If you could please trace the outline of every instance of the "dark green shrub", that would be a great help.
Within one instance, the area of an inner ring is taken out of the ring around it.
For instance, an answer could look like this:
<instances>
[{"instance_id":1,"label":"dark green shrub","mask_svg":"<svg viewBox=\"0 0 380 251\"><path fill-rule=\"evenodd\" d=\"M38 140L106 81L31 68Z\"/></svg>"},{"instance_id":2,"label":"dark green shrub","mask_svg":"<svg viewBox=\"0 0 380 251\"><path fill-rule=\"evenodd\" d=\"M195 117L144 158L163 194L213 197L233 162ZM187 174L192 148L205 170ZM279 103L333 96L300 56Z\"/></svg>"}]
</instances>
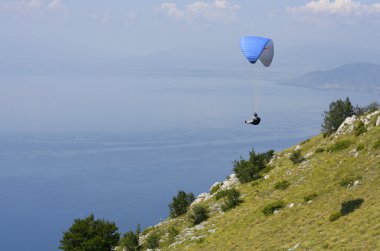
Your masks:
<instances>
[{"instance_id":1,"label":"dark green shrub","mask_svg":"<svg viewBox=\"0 0 380 251\"><path fill-rule=\"evenodd\" d=\"M354 129L355 133L355 136L358 136L366 132L367 132L367 128L365 126L364 122L360 121L356 124L356 125Z\"/></svg>"},{"instance_id":2,"label":"dark green shrub","mask_svg":"<svg viewBox=\"0 0 380 251\"><path fill-rule=\"evenodd\" d=\"M186 193L183 191L178 191L177 196L173 197L172 202L173 203L169 204L170 214L171 217L175 218L186 213L190 205L195 199L194 194L192 193Z\"/></svg>"},{"instance_id":3,"label":"dark green shrub","mask_svg":"<svg viewBox=\"0 0 380 251\"><path fill-rule=\"evenodd\" d=\"M86 218L82 219L75 219L73 224L68 231L64 232L63 238L60 242L61 244L59 248L66 251L74 251L78 250L85 251L98 251L111 250L111 248L117 245L119 241L120 234L117 232L118 228L115 223L111 222L101 219L95 220L94 215L92 214Z\"/></svg>"},{"instance_id":4,"label":"dark green shrub","mask_svg":"<svg viewBox=\"0 0 380 251\"><path fill-rule=\"evenodd\" d=\"M368 105L363 107L359 107L357 104L356 107L354 109L355 114L358 116L362 115L366 113L371 113L379 109L380 108L380 104L376 102L373 102Z\"/></svg>"},{"instance_id":5,"label":"dark green shrub","mask_svg":"<svg viewBox=\"0 0 380 251\"><path fill-rule=\"evenodd\" d=\"M252 188L253 187L258 185L259 184L259 180L257 180L252 182L251 183Z\"/></svg>"},{"instance_id":6,"label":"dark green shrub","mask_svg":"<svg viewBox=\"0 0 380 251\"><path fill-rule=\"evenodd\" d=\"M339 184L340 184L341 187L345 187L352 186L355 180L352 178L346 178L342 180L341 180Z\"/></svg>"},{"instance_id":7,"label":"dark green shrub","mask_svg":"<svg viewBox=\"0 0 380 251\"><path fill-rule=\"evenodd\" d=\"M159 247L160 236L156 233L153 233L149 235L146 240L146 247L149 249L155 249Z\"/></svg>"},{"instance_id":8,"label":"dark green shrub","mask_svg":"<svg viewBox=\"0 0 380 251\"><path fill-rule=\"evenodd\" d=\"M255 180L261 177L260 175L260 171L262 171L270 161L274 154L274 150L271 150L264 153L257 153L253 150L249 152L249 159L247 160L242 159L242 158L238 161L235 160L233 163L234 166L233 170L236 174L240 182L245 183Z\"/></svg>"},{"instance_id":9,"label":"dark green shrub","mask_svg":"<svg viewBox=\"0 0 380 251\"><path fill-rule=\"evenodd\" d=\"M216 200L220 200L222 198L226 197L228 193L228 190L220 190L222 191L218 191L215 195L216 196L214 196Z\"/></svg>"},{"instance_id":10,"label":"dark green shrub","mask_svg":"<svg viewBox=\"0 0 380 251\"><path fill-rule=\"evenodd\" d=\"M240 197L240 193L237 189L233 188L231 189L225 191L227 191L227 195L225 197L224 203L223 203L221 208L223 212L225 212L236 207L237 206L241 203Z\"/></svg>"},{"instance_id":11,"label":"dark green shrub","mask_svg":"<svg viewBox=\"0 0 380 251\"><path fill-rule=\"evenodd\" d=\"M317 193L314 193L304 196L303 200L305 201L303 202L308 202L316 198L317 196L318 198L318 194Z\"/></svg>"},{"instance_id":12,"label":"dark green shrub","mask_svg":"<svg viewBox=\"0 0 380 251\"><path fill-rule=\"evenodd\" d=\"M325 149L323 148L317 148L315 152L316 153L321 153L325 151Z\"/></svg>"},{"instance_id":13,"label":"dark green shrub","mask_svg":"<svg viewBox=\"0 0 380 251\"><path fill-rule=\"evenodd\" d=\"M361 180L362 178L361 176L358 176L354 177L347 177L341 180L339 184L340 184L340 186L344 187L348 187L353 186L355 181L357 180Z\"/></svg>"},{"instance_id":14,"label":"dark green shrub","mask_svg":"<svg viewBox=\"0 0 380 251\"><path fill-rule=\"evenodd\" d=\"M150 226L152 227L149 227L143 230L142 234L145 235L152 231L154 228L155 227Z\"/></svg>"},{"instance_id":15,"label":"dark green shrub","mask_svg":"<svg viewBox=\"0 0 380 251\"><path fill-rule=\"evenodd\" d=\"M370 113L375 112L375 111L380 109L380 104L377 102L373 102L368 105L364 107L365 111L366 112Z\"/></svg>"},{"instance_id":16,"label":"dark green shrub","mask_svg":"<svg viewBox=\"0 0 380 251\"><path fill-rule=\"evenodd\" d=\"M375 149L379 149L380 147L380 140L378 140L374 143L373 148Z\"/></svg>"},{"instance_id":17,"label":"dark green shrub","mask_svg":"<svg viewBox=\"0 0 380 251\"><path fill-rule=\"evenodd\" d=\"M203 243L205 239L202 237L203 238L198 238L196 241L197 244L199 244Z\"/></svg>"},{"instance_id":18,"label":"dark green shrub","mask_svg":"<svg viewBox=\"0 0 380 251\"><path fill-rule=\"evenodd\" d=\"M131 231L130 232L126 232L120 242L120 245L127 251L136 251L140 250L139 241L138 235Z\"/></svg>"},{"instance_id":19,"label":"dark green shrub","mask_svg":"<svg viewBox=\"0 0 380 251\"><path fill-rule=\"evenodd\" d=\"M295 150L297 151L293 151L290 156L291 157L289 157L293 164L297 164L302 162L306 159L302 157L301 152L300 150Z\"/></svg>"},{"instance_id":20,"label":"dark green shrub","mask_svg":"<svg viewBox=\"0 0 380 251\"><path fill-rule=\"evenodd\" d=\"M211 195L218 191L223 184L224 183L218 183L218 184L212 187L210 191L210 195Z\"/></svg>"},{"instance_id":21,"label":"dark green shrub","mask_svg":"<svg viewBox=\"0 0 380 251\"><path fill-rule=\"evenodd\" d=\"M176 236L179 234L179 230L173 226L170 228L169 228L168 232L169 236L169 240L172 242L174 241Z\"/></svg>"},{"instance_id":22,"label":"dark green shrub","mask_svg":"<svg viewBox=\"0 0 380 251\"><path fill-rule=\"evenodd\" d=\"M302 141L301 144L302 145L307 143L311 140L309 139L305 139L307 140Z\"/></svg>"},{"instance_id":23,"label":"dark green shrub","mask_svg":"<svg viewBox=\"0 0 380 251\"><path fill-rule=\"evenodd\" d=\"M342 216L341 212L336 212L332 214L329 216L329 221L332 222L336 221L338 219Z\"/></svg>"},{"instance_id":24,"label":"dark green shrub","mask_svg":"<svg viewBox=\"0 0 380 251\"><path fill-rule=\"evenodd\" d=\"M209 215L208 209L205 206L201 205L195 205L190 211L189 218L191 222L194 226L208 219Z\"/></svg>"},{"instance_id":25,"label":"dark green shrub","mask_svg":"<svg viewBox=\"0 0 380 251\"><path fill-rule=\"evenodd\" d=\"M364 149L365 148L364 144L360 144L356 147L356 151L360 151Z\"/></svg>"},{"instance_id":26,"label":"dark green shrub","mask_svg":"<svg viewBox=\"0 0 380 251\"><path fill-rule=\"evenodd\" d=\"M351 117L354 113L354 108L351 103L348 97L347 97L345 101L344 101L340 99L334 102L331 102L329 106L329 111L324 111L324 121L322 125L322 133L326 136L330 135L335 132L344 121L347 117Z\"/></svg>"},{"instance_id":27,"label":"dark green shrub","mask_svg":"<svg viewBox=\"0 0 380 251\"><path fill-rule=\"evenodd\" d=\"M141 233L141 225L139 224L137 224L135 233L138 238Z\"/></svg>"},{"instance_id":28,"label":"dark green shrub","mask_svg":"<svg viewBox=\"0 0 380 251\"><path fill-rule=\"evenodd\" d=\"M273 214L274 211L285 207L285 203L282 201L274 201L276 202L272 202L268 204L262 209L262 213L266 216L268 216L272 214Z\"/></svg>"},{"instance_id":29,"label":"dark green shrub","mask_svg":"<svg viewBox=\"0 0 380 251\"><path fill-rule=\"evenodd\" d=\"M281 180L283 181L276 182L274 186L275 189L278 190L285 190L290 186L290 182L286 180Z\"/></svg>"},{"instance_id":30,"label":"dark green shrub","mask_svg":"<svg viewBox=\"0 0 380 251\"><path fill-rule=\"evenodd\" d=\"M352 143L352 141L348 140L343 140L336 142L336 143L329 147L328 148L327 150L330 152L335 152L340 151L346 149L350 147Z\"/></svg>"}]
</instances>

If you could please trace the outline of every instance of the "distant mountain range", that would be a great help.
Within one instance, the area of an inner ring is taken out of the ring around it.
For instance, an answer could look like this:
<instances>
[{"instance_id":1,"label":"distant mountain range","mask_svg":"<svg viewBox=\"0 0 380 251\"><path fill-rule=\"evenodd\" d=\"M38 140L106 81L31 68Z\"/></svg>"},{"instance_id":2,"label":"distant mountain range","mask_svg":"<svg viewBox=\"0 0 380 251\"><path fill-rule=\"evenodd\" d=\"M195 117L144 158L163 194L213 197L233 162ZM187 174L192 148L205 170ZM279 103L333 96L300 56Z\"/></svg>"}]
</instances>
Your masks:
<instances>
[{"instance_id":1,"label":"distant mountain range","mask_svg":"<svg viewBox=\"0 0 380 251\"><path fill-rule=\"evenodd\" d=\"M305 87L319 89L337 89L341 90L364 91L372 91L380 93L380 66L369 63L351 63L330 70L322 71L314 71L295 78L279 82L279 84L284 85Z\"/></svg>"}]
</instances>

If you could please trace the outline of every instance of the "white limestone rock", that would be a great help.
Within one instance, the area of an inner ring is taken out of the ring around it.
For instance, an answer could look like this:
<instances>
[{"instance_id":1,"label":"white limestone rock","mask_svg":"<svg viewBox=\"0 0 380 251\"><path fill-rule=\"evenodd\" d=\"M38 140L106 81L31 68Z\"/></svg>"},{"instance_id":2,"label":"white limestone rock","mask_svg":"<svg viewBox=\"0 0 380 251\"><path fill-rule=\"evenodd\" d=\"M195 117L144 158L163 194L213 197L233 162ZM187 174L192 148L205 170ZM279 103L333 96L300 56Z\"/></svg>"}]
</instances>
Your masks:
<instances>
[{"instance_id":1,"label":"white limestone rock","mask_svg":"<svg viewBox=\"0 0 380 251\"><path fill-rule=\"evenodd\" d=\"M211 233L215 233L216 231L216 229L209 229L208 232Z\"/></svg>"},{"instance_id":2,"label":"white limestone rock","mask_svg":"<svg viewBox=\"0 0 380 251\"><path fill-rule=\"evenodd\" d=\"M223 183L221 182L216 182L211 186L209 192L210 190L210 195L211 193L211 191L217 188L219 188L215 191L219 190Z\"/></svg>"},{"instance_id":3,"label":"white limestone rock","mask_svg":"<svg viewBox=\"0 0 380 251\"><path fill-rule=\"evenodd\" d=\"M203 193L199 194L197 198L194 200L190 206L191 208L194 205L207 200L212 197L211 196L211 195L207 193Z\"/></svg>"},{"instance_id":4,"label":"white limestone rock","mask_svg":"<svg viewBox=\"0 0 380 251\"><path fill-rule=\"evenodd\" d=\"M203 224L199 224L195 226L192 228L195 230L201 230L205 228Z\"/></svg>"},{"instance_id":5,"label":"white limestone rock","mask_svg":"<svg viewBox=\"0 0 380 251\"><path fill-rule=\"evenodd\" d=\"M380 116L378 116L376 122L376 126L380 126Z\"/></svg>"},{"instance_id":6,"label":"white limestone rock","mask_svg":"<svg viewBox=\"0 0 380 251\"><path fill-rule=\"evenodd\" d=\"M274 161L278 159L280 157L276 155L278 154L274 154L270 161L269 161L268 165L273 165Z\"/></svg>"},{"instance_id":7,"label":"white limestone rock","mask_svg":"<svg viewBox=\"0 0 380 251\"><path fill-rule=\"evenodd\" d=\"M184 232L178 237L182 238L180 239L185 238L194 234L194 229L190 228L186 228L182 231Z\"/></svg>"},{"instance_id":8,"label":"white limestone rock","mask_svg":"<svg viewBox=\"0 0 380 251\"><path fill-rule=\"evenodd\" d=\"M220 189L222 190L226 190L231 188L235 186L239 183L239 181L236 175L237 174L231 174L228 179L226 179L223 183L223 184Z\"/></svg>"},{"instance_id":9,"label":"white limestone rock","mask_svg":"<svg viewBox=\"0 0 380 251\"><path fill-rule=\"evenodd\" d=\"M304 158L306 158L306 159L310 157L315 153L313 152L307 152L309 153L305 154Z\"/></svg>"},{"instance_id":10,"label":"white limestone rock","mask_svg":"<svg viewBox=\"0 0 380 251\"><path fill-rule=\"evenodd\" d=\"M357 157L358 155L358 151L355 149L351 149L353 150L349 151L349 153L352 157L353 156Z\"/></svg>"},{"instance_id":11,"label":"white limestone rock","mask_svg":"<svg viewBox=\"0 0 380 251\"><path fill-rule=\"evenodd\" d=\"M288 170L285 172L286 173L284 174L289 176L293 174L293 171L292 170Z\"/></svg>"},{"instance_id":12,"label":"white limestone rock","mask_svg":"<svg viewBox=\"0 0 380 251\"><path fill-rule=\"evenodd\" d=\"M353 187L357 187L360 183L360 182L361 181L357 180L353 183Z\"/></svg>"},{"instance_id":13,"label":"white limestone rock","mask_svg":"<svg viewBox=\"0 0 380 251\"><path fill-rule=\"evenodd\" d=\"M356 120L357 122L359 118L364 124L364 125L368 126L371 122L372 117L376 116L377 115L380 113L380 109L376 111L371 113L363 117L358 118L354 115L351 117L347 117L344 121L340 126L337 131L336 130L335 136L338 136L343 134L350 133L354 130ZM376 123L376 126L380 125L380 120L378 116Z\"/></svg>"},{"instance_id":14,"label":"white limestone rock","mask_svg":"<svg viewBox=\"0 0 380 251\"><path fill-rule=\"evenodd\" d=\"M361 119L361 120L364 124L365 126L369 125L371 121L369 119L365 118Z\"/></svg>"},{"instance_id":15,"label":"white limestone rock","mask_svg":"<svg viewBox=\"0 0 380 251\"><path fill-rule=\"evenodd\" d=\"M211 206L211 212L217 212L217 211L221 212L221 203L216 203L212 205Z\"/></svg>"},{"instance_id":16,"label":"white limestone rock","mask_svg":"<svg viewBox=\"0 0 380 251\"><path fill-rule=\"evenodd\" d=\"M302 169L305 168L309 167L309 162L310 161L306 160L302 162L301 163L298 168Z\"/></svg>"},{"instance_id":17,"label":"white limestone rock","mask_svg":"<svg viewBox=\"0 0 380 251\"><path fill-rule=\"evenodd\" d=\"M294 150L295 151L301 150L301 146L299 145L297 145Z\"/></svg>"},{"instance_id":18,"label":"white limestone rock","mask_svg":"<svg viewBox=\"0 0 380 251\"><path fill-rule=\"evenodd\" d=\"M293 248L289 248L288 251L293 251L297 249L299 247L300 243L297 243Z\"/></svg>"},{"instance_id":19,"label":"white limestone rock","mask_svg":"<svg viewBox=\"0 0 380 251\"><path fill-rule=\"evenodd\" d=\"M357 120L357 118L354 114L352 117L347 117L344 121L339 127L335 134L337 136L347 133L348 133L352 132L354 128L354 124Z\"/></svg>"},{"instance_id":20,"label":"white limestone rock","mask_svg":"<svg viewBox=\"0 0 380 251\"><path fill-rule=\"evenodd\" d=\"M370 124L371 122L372 117L373 117L380 113L380 110L376 110L378 111L373 112L362 118L361 119L361 120L366 126ZM376 122L379 121L380 123L379 118L380 117L378 117Z\"/></svg>"},{"instance_id":21,"label":"white limestone rock","mask_svg":"<svg viewBox=\"0 0 380 251\"><path fill-rule=\"evenodd\" d=\"M199 235L201 236L194 236L190 238L190 241L197 241L204 238L206 236L203 235Z\"/></svg>"}]
</instances>

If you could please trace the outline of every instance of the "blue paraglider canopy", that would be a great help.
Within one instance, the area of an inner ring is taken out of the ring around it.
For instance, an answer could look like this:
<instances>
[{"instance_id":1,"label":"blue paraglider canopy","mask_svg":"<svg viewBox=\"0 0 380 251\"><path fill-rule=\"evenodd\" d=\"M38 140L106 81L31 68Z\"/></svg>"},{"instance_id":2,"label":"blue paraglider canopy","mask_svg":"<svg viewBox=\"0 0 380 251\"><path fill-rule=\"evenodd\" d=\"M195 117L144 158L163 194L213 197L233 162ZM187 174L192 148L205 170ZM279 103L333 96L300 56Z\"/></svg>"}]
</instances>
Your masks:
<instances>
[{"instance_id":1,"label":"blue paraglider canopy","mask_svg":"<svg viewBox=\"0 0 380 251\"><path fill-rule=\"evenodd\" d=\"M255 64L259 58L261 62L262 62L264 66L268 67L271 63L273 58L274 50L273 42L271 39L262 37L252 36L247 36L241 38L240 44L242 52L250 63Z\"/></svg>"},{"instance_id":2,"label":"blue paraglider canopy","mask_svg":"<svg viewBox=\"0 0 380 251\"><path fill-rule=\"evenodd\" d=\"M262 64L266 67L270 66L272 62L274 54L274 47L272 39L262 37L252 36L246 36L241 38L240 42L240 46L242 51L244 55L251 64L256 64L257 60L260 60ZM253 119L245 122L247 124L258 125L261 120L259 116L255 113ZM254 111L256 111L257 107L258 99L256 98L256 102L255 106Z\"/></svg>"}]
</instances>

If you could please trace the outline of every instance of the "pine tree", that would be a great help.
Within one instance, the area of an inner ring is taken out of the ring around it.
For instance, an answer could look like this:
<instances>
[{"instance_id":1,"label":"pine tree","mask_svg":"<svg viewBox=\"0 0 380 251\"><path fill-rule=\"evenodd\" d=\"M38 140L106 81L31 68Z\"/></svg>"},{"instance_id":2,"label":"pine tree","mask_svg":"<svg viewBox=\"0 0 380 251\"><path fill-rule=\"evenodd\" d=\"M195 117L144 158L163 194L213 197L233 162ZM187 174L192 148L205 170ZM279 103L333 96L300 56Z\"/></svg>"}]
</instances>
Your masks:
<instances>
[{"instance_id":1,"label":"pine tree","mask_svg":"<svg viewBox=\"0 0 380 251\"><path fill-rule=\"evenodd\" d=\"M118 228L115 223L111 222L101 219L95 220L94 215L92 214L84 219L75 219L73 224L68 231L64 232L63 238L60 242L61 244L59 248L66 251L75 251L79 250L84 251L111 251L113 247L117 245L120 237L119 233L117 232Z\"/></svg>"},{"instance_id":2,"label":"pine tree","mask_svg":"<svg viewBox=\"0 0 380 251\"><path fill-rule=\"evenodd\" d=\"M324 111L324 122L322 125L322 133L326 136L330 135L335 132L344 121L347 117L354 115L354 108L351 103L348 97L347 97L345 101L339 99L336 101L330 103L329 107L329 111Z\"/></svg>"}]
</instances>

